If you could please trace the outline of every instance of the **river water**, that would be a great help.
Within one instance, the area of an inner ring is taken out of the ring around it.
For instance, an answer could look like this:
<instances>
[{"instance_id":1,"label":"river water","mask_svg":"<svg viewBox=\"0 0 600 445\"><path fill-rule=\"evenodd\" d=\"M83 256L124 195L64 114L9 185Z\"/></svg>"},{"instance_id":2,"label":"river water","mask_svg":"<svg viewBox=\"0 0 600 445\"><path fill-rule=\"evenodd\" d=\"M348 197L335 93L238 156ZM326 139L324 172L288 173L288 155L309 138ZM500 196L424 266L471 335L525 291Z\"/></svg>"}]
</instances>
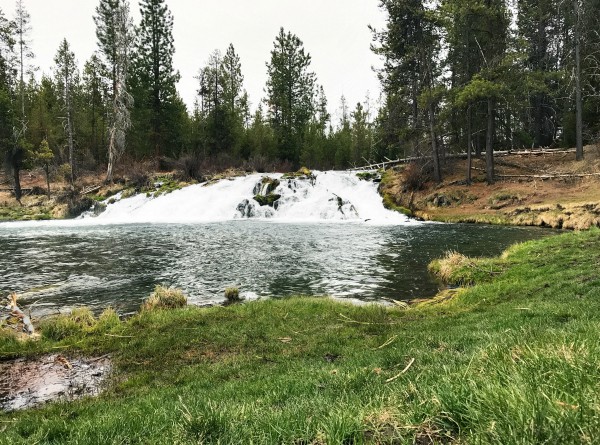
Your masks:
<instances>
[{"instance_id":1,"label":"river water","mask_svg":"<svg viewBox=\"0 0 600 445\"><path fill-rule=\"evenodd\" d=\"M313 224L278 223L248 220L201 224L155 224L80 226L0 226L0 292L17 292L23 296L22 305L36 303L36 312L46 313L82 305L100 309L110 306L125 314L136 310L157 283L183 288L194 304L222 302L224 289L229 286L239 286L242 292L252 297L283 297L295 295L327 295L371 301L383 299L406 300L434 295L439 287L426 270L427 264L450 249L469 255L497 255L510 244L542 236L546 233L536 229L459 225L425 224L419 225Z\"/></svg>"},{"instance_id":2,"label":"river water","mask_svg":"<svg viewBox=\"0 0 600 445\"><path fill-rule=\"evenodd\" d=\"M427 264L448 250L456 250L470 256L495 256L513 243L540 237L548 233L538 229L418 223L384 208L375 183L359 180L354 172L316 172L314 178L286 179L280 175L250 175L209 185L199 184L162 196L142 194L127 199L113 198L107 202L107 209L97 217L92 212L79 220L0 224L0 295L17 291L23 306L34 305L36 314L62 311L77 306L88 306L98 310L111 306L123 314L134 312L157 284L182 288L194 304L211 304L223 301L225 287L237 286L247 298L304 295L316 296L325 295L362 301L407 300L433 296L440 287L427 272ZM253 196L273 192L279 197L273 207L259 205ZM277 180L276 189L269 189L267 182Z\"/></svg>"}]
</instances>

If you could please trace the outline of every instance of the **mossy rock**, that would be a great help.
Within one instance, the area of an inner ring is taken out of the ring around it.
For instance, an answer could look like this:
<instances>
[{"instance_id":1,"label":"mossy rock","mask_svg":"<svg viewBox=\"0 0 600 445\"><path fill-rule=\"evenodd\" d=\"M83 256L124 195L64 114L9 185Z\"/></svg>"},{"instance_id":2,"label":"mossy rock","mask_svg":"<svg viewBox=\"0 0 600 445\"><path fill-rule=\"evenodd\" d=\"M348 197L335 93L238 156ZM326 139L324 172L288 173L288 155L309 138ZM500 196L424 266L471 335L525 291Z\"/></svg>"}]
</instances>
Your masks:
<instances>
[{"instance_id":1,"label":"mossy rock","mask_svg":"<svg viewBox=\"0 0 600 445\"><path fill-rule=\"evenodd\" d=\"M263 177L259 183L257 183L254 189L254 195L269 195L275 192L281 183L278 179L273 178L269 177ZM266 185L266 190L264 189Z\"/></svg>"},{"instance_id":2,"label":"mossy rock","mask_svg":"<svg viewBox=\"0 0 600 445\"><path fill-rule=\"evenodd\" d=\"M395 201L394 197L390 194L385 193L383 197L383 204L385 208L389 210L398 212L403 214L409 217L414 217L414 212L407 208L397 204L396 199Z\"/></svg>"},{"instance_id":3,"label":"mossy rock","mask_svg":"<svg viewBox=\"0 0 600 445\"><path fill-rule=\"evenodd\" d=\"M80 198L76 197L68 201L68 216L72 218L78 217L83 213L91 209L95 202L88 197L84 197Z\"/></svg>"},{"instance_id":4,"label":"mossy rock","mask_svg":"<svg viewBox=\"0 0 600 445\"><path fill-rule=\"evenodd\" d=\"M378 172L360 172L355 175L362 181L375 182L381 182L382 178L381 174Z\"/></svg>"},{"instance_id":5,"label":"mossy rock","mask_svg":"<svg viewBox=\"0 0 600 445\"><path fill-rule=\"evenodd\" d=\"M311 170L305 167L301 167L297 172L284 174L282 178L282 179L286 180L293 179L301 179L314 180L317 178L316 177Z\"/></svg>"},{"instance_id":6,"label":"mossy rock","mask_svg":"<svg viewBox=\"0 0 600 445\"><path fill-rule=\"evenodd\" d=\"M261 195L258 195L254 196L254 200L258 202L260 206L265 206L274 207L276 201L278 201L281 197L281 195L271 193L265 196Z\"/></svg>"},{"instance_id":7,"label":"mossy rock","mask_svg":"<svg viewBox=\"0 0 600 445\"><path fill-rule=\"evenodd\" d=\"M274 179L269 177L266 177L262 179L262 184L265 185L269 184L266 191L267 195L268 195L272 194L277 188L280 184L280 182L278 179Z\"/></svg>"}]
</instances>

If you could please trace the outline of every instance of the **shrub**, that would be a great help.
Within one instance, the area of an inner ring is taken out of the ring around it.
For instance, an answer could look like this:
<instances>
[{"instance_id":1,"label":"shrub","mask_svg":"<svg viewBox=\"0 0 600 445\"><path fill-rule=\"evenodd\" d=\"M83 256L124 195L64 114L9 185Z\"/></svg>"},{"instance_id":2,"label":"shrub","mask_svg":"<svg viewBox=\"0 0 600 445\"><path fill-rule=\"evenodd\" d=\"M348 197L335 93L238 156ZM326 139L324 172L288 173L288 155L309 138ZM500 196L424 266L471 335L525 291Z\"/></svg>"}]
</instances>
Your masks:
<instances>
[{"instance_id":1,"label":"shrub","mask_svg":"<svg viewBox=\"0 0 600 445\"><path fill-rule=\"evenodd\" d=\"M142 305L142 311L148 311L168 309L176 309L185 307L187 304L187 298L180 289L172 288L168 288L157 284L154 291L146 301Z\"/></svg>"},{"instance_id":2,"label":"shrub","mask_svg":"<svg viewBox=\"0 0 600 445\"><path fill-rule=\"evenodd\" d=\"M233 303L240 302L241 300L239 288L235 287L230 287L225 290L225 297L228 303Z\"/></svg>"},{"instance_id":3,"label":"shrub","mask_svg":"<svg viewBox=\"0 0 600 445\"><path fill-rule=\"evenodd\" d=\"M245 169L249 171L255 171L258 173L265 173L269 168L269 162L267 157L259 154L253 156L245 163Z\"/></svg>"},{"instance_id":4,"label":"shrub","mask_svg":"<svg viewBox=\"0 0 600 445\"><path fill-rule=\"evenodd\" d=\"M202 159L197 155L192 154L188 154L180 158L179 161L180 176L182 180L187 181L194 180L198 182L206 182Z\"/></svg>"},{"instance_id":5,"label":"shrub","mask_svg":"<svg viewBox=\"0 0 600 445\"><path fill-rule=\"evenodd\" d=\"M53 180L57 182L69 182L71 178L72 173L70 164L66 163L57 167L53 175L54 176Z\"/></svg>"},{"instance_id":6,"label":"shrub","mask_svg":"<svg viewBox=\"0 0 600 445\"><path fill-rule=\"evenodd\" d=\"M151 185L150 177L148 173L144 168L139 166L135 166L129 173L128 184L135 190L140 191L147 188Z\"/></svg>"},{"instance_id":7,"label":"shrub","mask_svg":"<svg viewBox=\"0 0 600 445\"><path fill-rule=\"evenodd\" d=\"M426 183L429 179L428 175L420 165L416 163L411 163L404 169L403 176L403 186L406 191L418 191L423 189Z\"/></svg>"}]
</instances>

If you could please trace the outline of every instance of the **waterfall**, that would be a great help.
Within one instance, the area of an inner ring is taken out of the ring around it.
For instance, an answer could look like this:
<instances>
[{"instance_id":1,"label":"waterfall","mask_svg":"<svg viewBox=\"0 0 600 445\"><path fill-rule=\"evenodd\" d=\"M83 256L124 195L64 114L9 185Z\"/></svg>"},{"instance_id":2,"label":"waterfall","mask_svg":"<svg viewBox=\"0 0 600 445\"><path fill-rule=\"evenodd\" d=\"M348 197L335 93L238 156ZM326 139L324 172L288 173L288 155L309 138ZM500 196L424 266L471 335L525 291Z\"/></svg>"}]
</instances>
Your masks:
<instances>
[{"instance_id":1,"label":"waterfall","mask_svg":"<svg viewBox=\"0 0 600 445\"><path fill-rule=\"evenodd\" d=\"M159 197L143 194L125 199L117 198L116 202L109 204L104 212L97 216L90 213L84 216L85 223L107 224L149 223L203 223L250 219L270 220L280 222L368 222L376 224L411 224L410 220L403 215L385 209L377 190L377 184L359 179L354 172L314 172L312 176L290 177L280 174L256 174L223 180L212 184L201 184L190 186Z\"/></svg>"}]
</instances>

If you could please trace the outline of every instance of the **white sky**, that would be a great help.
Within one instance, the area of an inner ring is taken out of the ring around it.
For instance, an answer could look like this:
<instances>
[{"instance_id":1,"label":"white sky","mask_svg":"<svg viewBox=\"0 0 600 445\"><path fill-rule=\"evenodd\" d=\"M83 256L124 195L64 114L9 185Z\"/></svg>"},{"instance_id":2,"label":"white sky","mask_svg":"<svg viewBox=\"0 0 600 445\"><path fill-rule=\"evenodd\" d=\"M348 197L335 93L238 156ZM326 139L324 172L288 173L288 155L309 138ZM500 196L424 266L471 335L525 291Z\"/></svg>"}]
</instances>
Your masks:
<instances>
[{"instance_id":1,"label":"white sky","mask_svg":"<svg viewBox=\"0 0 600 445\"><path fill-rule=\"evenodd\" d=\"M281 26L297 35L304 43L304 47L312 55L312 70L317 74L318 82L323 85L332 112L338 108L341 96L345 95L351 109L370 92L371 100L377 100L380 88L372 66L380 66L378 58L370 52L371 35L368 24L382 28L386 16L378 8L379 0L167 0L174 17L174 35L176 50L174 62L182 77L178 91L191 109L197 89L195 77L214 49L224 51L232 42L241 59L246 88L254 108L264 96L263 90L266 80L266 63L269 59L274 40ZM51 72L55 54L62 39L67 38L81 66L96 49L95 26L92 18L99 0L24 0L32 19L32 47L36 57L34 63L44 72ZM15 0L0 0L0 7L8 18L14 17ZM138 1L132 0L131 4L135 23L139 22Z\"/></svg>"}]
</instances>

